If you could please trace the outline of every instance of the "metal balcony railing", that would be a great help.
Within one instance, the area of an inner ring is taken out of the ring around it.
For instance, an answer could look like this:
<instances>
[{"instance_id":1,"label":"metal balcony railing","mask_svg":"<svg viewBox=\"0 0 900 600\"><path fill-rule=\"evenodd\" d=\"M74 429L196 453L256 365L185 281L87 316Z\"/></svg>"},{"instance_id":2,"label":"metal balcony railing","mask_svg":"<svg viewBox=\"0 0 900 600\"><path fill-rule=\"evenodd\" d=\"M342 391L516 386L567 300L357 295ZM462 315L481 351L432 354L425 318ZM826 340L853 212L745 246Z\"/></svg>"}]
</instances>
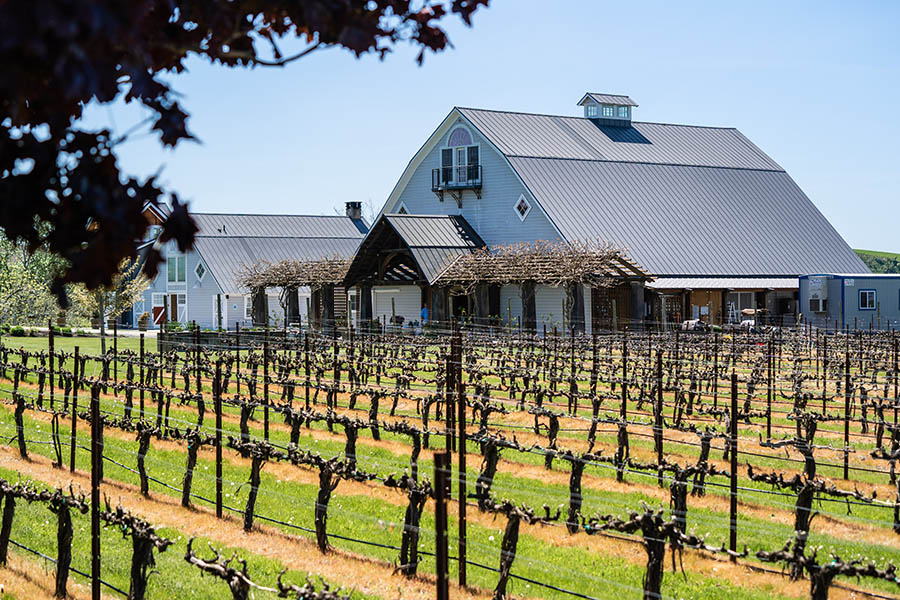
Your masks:
<instances>
[{"instance_id":1,"label":"metal balcony railing","mask_svg":"<svg viewBox=\"0 0 900 600\"><path fill-rule=\"evenodd\" d=\"M466 166L446 167L436 168L432 170L432 191L456 190L471 189L480 189L482 186L482 169L481 165L464 165Z\"/></svg>"}]
</instances>

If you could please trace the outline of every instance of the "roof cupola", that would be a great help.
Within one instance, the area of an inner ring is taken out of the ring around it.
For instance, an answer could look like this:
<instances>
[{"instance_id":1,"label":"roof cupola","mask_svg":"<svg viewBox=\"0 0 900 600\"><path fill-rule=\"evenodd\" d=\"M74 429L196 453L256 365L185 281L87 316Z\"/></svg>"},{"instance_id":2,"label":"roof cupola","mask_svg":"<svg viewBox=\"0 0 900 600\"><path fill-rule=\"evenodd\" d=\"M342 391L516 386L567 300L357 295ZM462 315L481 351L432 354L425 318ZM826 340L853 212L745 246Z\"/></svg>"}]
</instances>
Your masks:
<instances>
[{"instance_id":1,"label":"roof cupola","mask_svg":"<svg viewBox=\"0 0 900 600\"><path fill-rule=\"evenodd\" d=\"M596 93L587 92L577 104L584 108L584 117L596 120L601 124L627 127L631 126L632 109L638 106L630 97L623 95Z\"/></svg>"}]
</instances>

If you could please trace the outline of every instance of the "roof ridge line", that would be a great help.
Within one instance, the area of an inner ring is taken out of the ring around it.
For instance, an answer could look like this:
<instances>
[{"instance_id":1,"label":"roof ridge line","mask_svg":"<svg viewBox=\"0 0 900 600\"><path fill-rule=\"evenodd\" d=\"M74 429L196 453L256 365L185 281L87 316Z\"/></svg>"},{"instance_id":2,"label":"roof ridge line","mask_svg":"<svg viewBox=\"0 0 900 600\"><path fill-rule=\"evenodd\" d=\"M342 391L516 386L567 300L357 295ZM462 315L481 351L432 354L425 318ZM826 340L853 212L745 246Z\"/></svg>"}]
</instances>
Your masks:
<instances>
[{"instance_id":1,"label":"roof ridge line","mask_svg":"<svg viewBox=\"0 0 900 600\"><path fill-rule=\"evenodd\" d=\"M704 168L730 170L786 173L785 169L770 169L743 167L704 165L677 163L668 163L644 161L635 161L604 159L592 159L568 157L548 157L524 155L506 154L507 158L519 158L539 160L555 160L585 162L596 162L626 164L679 167Z\"/></svg>"},{"instance_id":2,"label":"roof ridge line","mask_svg":"<svg viewBox=\"0 0 900 600\"><path fill-rule=\"evenodd\" d=\"M290 214L286 213L236 213L214 212L200 212L190 211L190 215L223 216L241 216L264 217L314 217L319 218L323 217L328 218L335 218L350 219L350 217L343 215Z\"/></svg>"},{"instance_id":3,"label":"roof ridge line","mask_svg":"<svg viewBox=\"0 0 900 600\"><path fill-rule=\"evenodd\" d=\"M470 107L456 106L453 108L459 110L465 110L485 112L491 112L507 114L513 114L533 116L561 118L565 119L590 120L589 118L569 115L565 115L519 111ZM644 121L630 120L631 123L654 125L677 127L708 129L732 131L740 131L737 127L729 126L717 126L676 123L669 123L650 121Z\"/></svg>"},{"instance_id":4,"label":"roof ridge line","mask_svg":"<svg viewBox=\"0 0 900 600\"><path fill-rule=\"evenodd\" d=\"M324 239L328 240L337 239L356 240L360 239L359 237L343 236L305 236L263 235L234 235L228 234L224 235L218 234L209 234L197 233L194 238L219 239L306 239L314 239L319 240Z\"/></svg>"}]
</instances>

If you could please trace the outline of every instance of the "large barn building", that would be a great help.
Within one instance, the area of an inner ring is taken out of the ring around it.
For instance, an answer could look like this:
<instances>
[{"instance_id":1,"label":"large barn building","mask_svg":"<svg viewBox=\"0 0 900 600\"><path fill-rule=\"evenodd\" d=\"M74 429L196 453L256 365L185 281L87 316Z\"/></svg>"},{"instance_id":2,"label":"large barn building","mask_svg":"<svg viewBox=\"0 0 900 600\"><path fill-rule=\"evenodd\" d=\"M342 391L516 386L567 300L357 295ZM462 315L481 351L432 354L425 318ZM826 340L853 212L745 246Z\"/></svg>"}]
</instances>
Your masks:
<instances>
[{"instance_id":1,"label":"large barn building","mask_svg":"<svg viewBox=\"0 0 900 600\"><path fill-rule=\"evenodd\" d=\"M363 289L361 312L379 318L398 315L416 321L424 304L438 317L458 311L451 297L446 308L434 305L434 285L459 253L482 244L489 247L537 240L608 241L622 247L634 263L654 277L649 283L638 276L612 289L584 289L585 329L609 325L611 295L619 321L673 321L698 317L713 324L739 320L742 309L765 309L770 319L791 324L798 314L798 275L816 272L868 272L867 268L784 169L735 129L642 122L631 119L638 105L628 96L586 93L579 102L584 116L562 116L455 107L413 156L356 256L345 284ZM537 324L564 321L564 289L538 285L535 294ZM521 321L522 306L516 286L502 286L487 303L493 316L512 326ZM378 271L362 265L376 255L384 259ZM365 307L370 288L373 306Z\"/></svg>"}]
</instances>

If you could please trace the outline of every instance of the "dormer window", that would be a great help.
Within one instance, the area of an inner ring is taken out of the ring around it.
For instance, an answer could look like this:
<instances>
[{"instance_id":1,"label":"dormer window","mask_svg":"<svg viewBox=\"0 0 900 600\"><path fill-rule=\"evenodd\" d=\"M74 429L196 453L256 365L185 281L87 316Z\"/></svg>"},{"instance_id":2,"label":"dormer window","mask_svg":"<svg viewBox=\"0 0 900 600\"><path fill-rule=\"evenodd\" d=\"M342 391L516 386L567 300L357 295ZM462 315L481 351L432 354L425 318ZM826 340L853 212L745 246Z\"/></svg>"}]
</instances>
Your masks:
<instances>
[{"instance_id":1,"label":"dormer window","mask_svg":"<svg viewBox=\"0 0 900 600\"><path fill-rule=\"evenodd\" d=\"M595 104L590 104L586 106L586 117L590 118L594 118L598 117L598 106Z\"/></svg>"},{"instance_id":2,"label":"dormer window","mask_svg":"<svg viewBox=\"0 0 900 600\"><path fill-rule=\"evenodd\" d=\"M627 106L618 106L617 109L618 117L621 118L628 118L629 116L629 110Z\"/></svg>"},{"instance_id":3,"label":"dormer window","mask_svg":"<svg viewBox=\"0 0 900 600\"><path fill-rule=\"evenodd\" d=\"M604 105L602 108L602 113L603 117L610 117L610 118L615 116L615 107L608 105Z\"/></svg>"}]
</instances>

